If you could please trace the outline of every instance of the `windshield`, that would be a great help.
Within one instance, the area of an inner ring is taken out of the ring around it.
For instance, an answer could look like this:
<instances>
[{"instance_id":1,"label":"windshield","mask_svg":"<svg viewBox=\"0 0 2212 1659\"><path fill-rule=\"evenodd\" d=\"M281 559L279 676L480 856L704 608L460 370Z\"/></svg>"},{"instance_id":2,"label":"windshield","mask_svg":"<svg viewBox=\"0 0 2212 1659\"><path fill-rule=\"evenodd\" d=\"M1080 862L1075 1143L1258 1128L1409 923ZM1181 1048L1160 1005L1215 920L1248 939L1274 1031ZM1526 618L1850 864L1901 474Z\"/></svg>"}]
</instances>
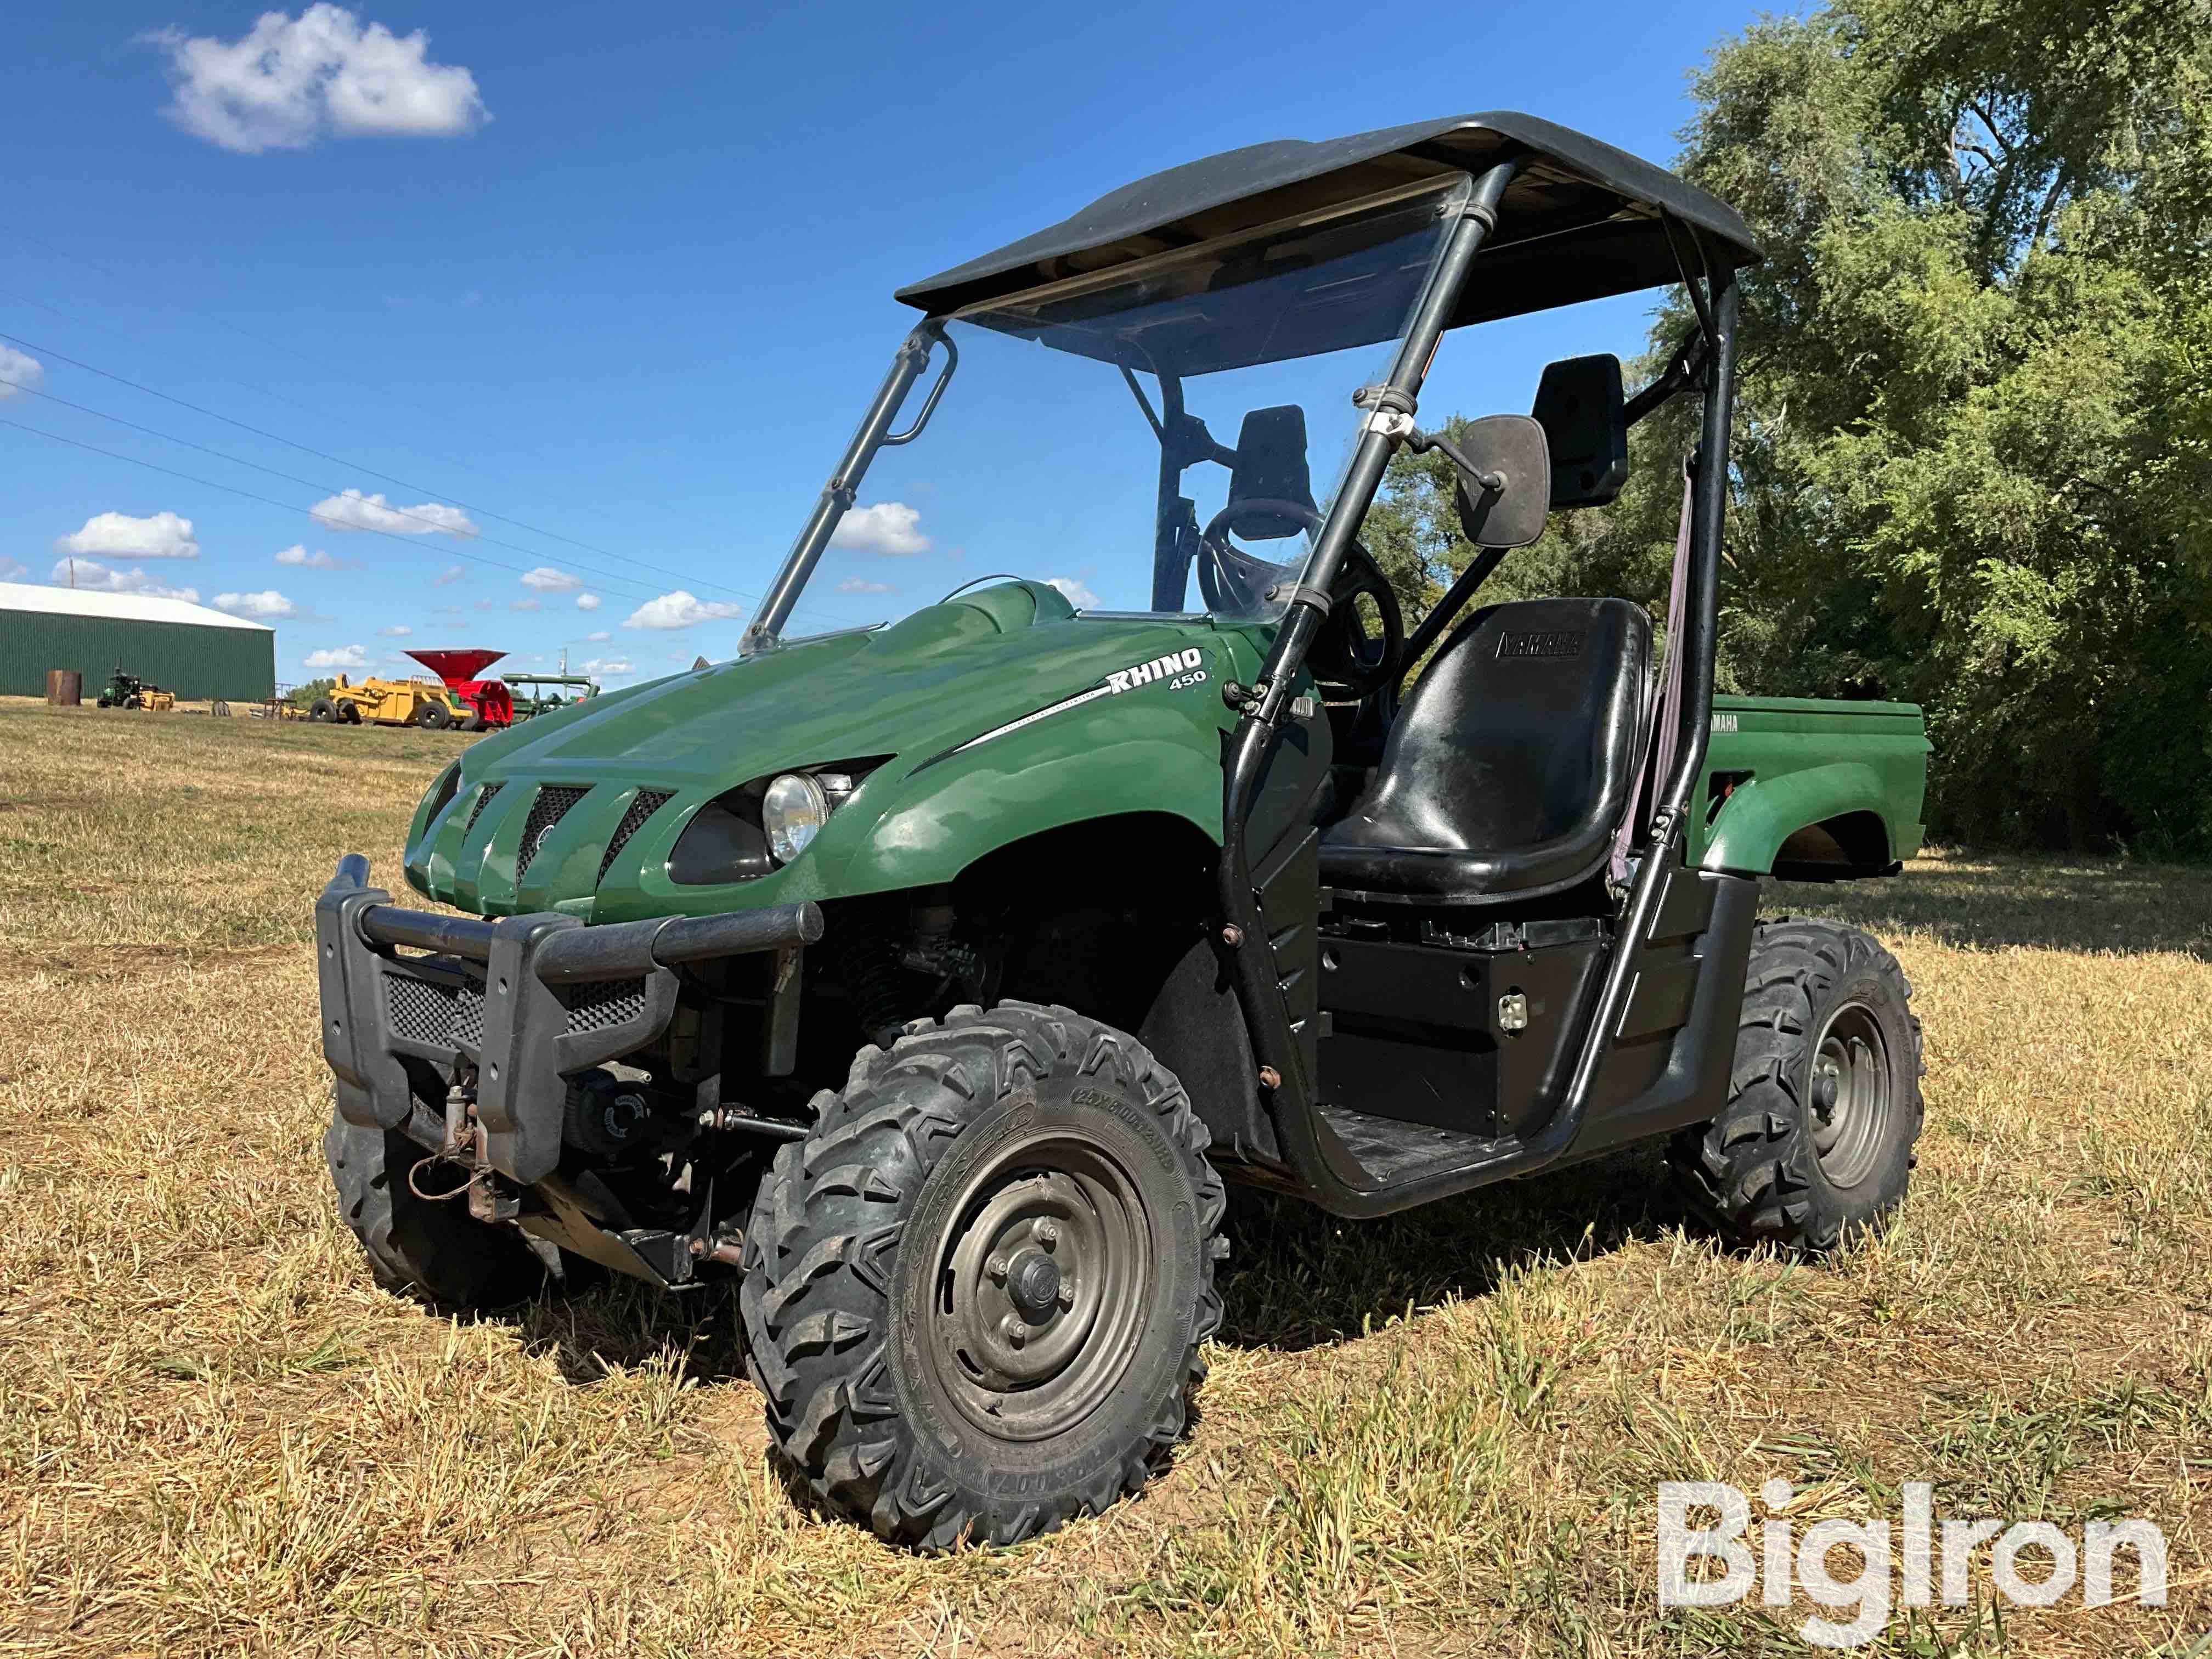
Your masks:
<instances>
[{"instance_id":1,"label":"windshield","mask_svg":"<svg viewBox=\"0 0 2212 1659\"><path fill-rule=\"evenodd\" d=\"M805 535L785 575L803 579L805 617L849 625L896 617L992 574L1049 580L1081 611L1210 613L1228 620L1263 622L1280 614L1324 522L1364 417L1351 394L1385 376L1440 259L1464 179L1454 177L1345 210L1180 250L1091 279L1072 279L924 325L939 331L930 363L907 393L900 422L911 426L953 349L957 364L916 440L878 452L811 571Z\"/></svg>"}]
</instances>

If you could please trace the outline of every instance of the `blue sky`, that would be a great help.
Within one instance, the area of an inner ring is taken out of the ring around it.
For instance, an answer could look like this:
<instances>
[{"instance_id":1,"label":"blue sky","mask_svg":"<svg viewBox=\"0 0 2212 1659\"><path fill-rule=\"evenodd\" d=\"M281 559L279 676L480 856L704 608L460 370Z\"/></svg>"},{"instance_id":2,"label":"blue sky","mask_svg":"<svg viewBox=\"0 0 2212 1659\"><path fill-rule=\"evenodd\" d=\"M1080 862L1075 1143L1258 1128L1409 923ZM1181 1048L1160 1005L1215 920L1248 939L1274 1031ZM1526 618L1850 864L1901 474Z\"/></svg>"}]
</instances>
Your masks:
<instances>
[{"instance_id":1,"label":"blue sky","mask_svg":"<svg viewBox=\"0 0 2212 1659\"><path fill-rule=\"evenodd\" d=\"M329 660L389 668L403 647L502 647L516 671L568 653L617 682L728 653L912 316L891 290L1036 228L1133 177L1219 149L1490 107L1528 109L1663 161L1687 115L1685 72L1751 9L1686 0L1389 11L1313 3L1058 9L435 5L388 0L275 15L258 25L280 67L255 70L253 6L146 3L15 9L0 133L11 173L0 260L0 374L36 389L0 397L0 574L38 582L74 556L82 580L191 592L276 623L280 678L306 679ZM810 594L817 626L905 609L971 574L1054 574L1049 493L1040 486L1022 545L968 548L933 535L926 493L877 520L880 574ZM1632 297L1453 338L1438 359L1424 413L1524 408L1542 362L1577 351L1641 348L1648 301Z\"/></svg>"}]
</instances>

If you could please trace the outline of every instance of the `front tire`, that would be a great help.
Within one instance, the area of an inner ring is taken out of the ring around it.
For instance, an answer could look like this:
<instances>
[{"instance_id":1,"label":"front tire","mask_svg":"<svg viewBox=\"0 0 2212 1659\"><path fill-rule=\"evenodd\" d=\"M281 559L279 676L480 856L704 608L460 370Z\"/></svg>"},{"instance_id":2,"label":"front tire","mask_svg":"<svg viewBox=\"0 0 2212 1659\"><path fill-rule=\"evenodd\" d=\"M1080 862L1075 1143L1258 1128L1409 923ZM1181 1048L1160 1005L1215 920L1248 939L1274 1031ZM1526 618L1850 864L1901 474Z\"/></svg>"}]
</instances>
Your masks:
<instances>
[{"instance_id":1,"label":"front tire","mask_svg":"<svg viewBox=\"0 0 2212 1659\"><path fill-rule=\"evenodd\" d=\"M394 1292L416 1294L450 1310L496 1309L531 1299L547 1279L544 1262L517 1233L471 1218L464 1197L438 1202L417 1195L408 1176L429 1155L403 1133L352 1125L334 1109L322 1144L344 1223L356 1235L380 1286Z\"/></svg>"},{"instance_id":2,"label":"front tire","mask_svg":"<svg viewBox=\"0 0 2212 1659\"><path fill-rule=\"evenodd\" d=\"M1697 1199L1735 1239L1812 1255L1832 1251L1883 1226L1905 1195L1923 1119L1922 1029L1910 1006L1911 988L1893 955L1863 932L1833 922L1787 918L1756 924L1727 1105L1716 1119L1679 1133L1668 1155Z\"/></svg>"},{"instance_id":3,"label":"front tire","mask_svg":"<svg viewBox=\"0 0 2212 1659\"><path fill-rule=\"evenodd\" d=\"M1209 1139L1180 1084L1131 1037L1061 1008L1011 1003L914 1024L889 1049L863 1048L841 1094L817 1097L818 1122L806 1140L785 1146L759 1191L746 1239L741 1302L751 1375L766 1399L769 1431L781 1454L820 1502L895 1543L939 1551L968 1541L1008 1545L1102 1510L1140 1488L1185 1431L1189 1399L1205 1371L1199 1351L1222 1316L1213 1277L1225 1196L1205 1152Z\"/></svg>"}]
</instances>

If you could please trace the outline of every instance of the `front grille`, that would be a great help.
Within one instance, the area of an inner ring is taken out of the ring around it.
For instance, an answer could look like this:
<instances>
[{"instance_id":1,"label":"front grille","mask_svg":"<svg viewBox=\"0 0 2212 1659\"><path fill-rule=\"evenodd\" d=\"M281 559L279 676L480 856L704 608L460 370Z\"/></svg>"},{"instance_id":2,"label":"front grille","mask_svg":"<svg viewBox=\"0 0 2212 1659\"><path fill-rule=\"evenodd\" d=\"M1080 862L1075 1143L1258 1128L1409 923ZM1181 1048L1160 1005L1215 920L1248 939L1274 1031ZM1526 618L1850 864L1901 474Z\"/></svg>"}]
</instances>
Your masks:
<instances>
[{"instance_id":1,"label":"front grille","mask_svg":"<svg viewBox=\"0 0 2212 1659\"><path fill-rule=\"evenodd\" d=\"M392 1022L395 1034L417 1042L441 1046L447 1042L455 1022L455 991L407 975L386 974Z\"/></svg>"},{"instance_id":2,"label":"front grille","mask_svg":"<svg viewBox=\"0 0 2212 1659\"><path fill-rule=\"evenodd\" d=\"M386 975L393 1035L432 1047L481 1048L484 1038L484 999L482 989L471 984L452 988L390 972ZM566 1012L564 1035L615 1030L642 1017L647 1002L642 979L615 979L552 987L555 995Z\"/></svg>"},{"instance_id":3,"label":"front grille","mask_svg":"<svg viewBox=\"0 0 2212 1659\"><path fill-rule=\"evenodd\" d=\"M503 787L503 782L495 781L487 784L483 787L471 810L464 831L465 836L473 830L474 824L489 803Z\"/></svg>"},{"instance_id":4,"label":"front grille","mask_svg":"<svg viewBox=\"0 0 2212 1659\"><path fill-rule=\"evenodd\" d=\"M582 982L555 988L556 996L568 1012L565 1029L567 1034L609 1030L641 1018L647 1004L642 980L624 979Z\"/></svg>"},{"instance_id":5,"label":"front grille","mask_svg":"<svg viewBox=\"0 0 2212 1659\"><path fill-rule=\"evenodd\" d=\"M672 798L672 792L647 789L640 791L623 815L610 840L594 882L603 880L626 842L661 806Z\"/></svg>"},{"instance_id":6,"label":"front grille","mask_svg":"<svg viewBox=\"0 0 2212 1659\"><path fill-rule=\"evenodd\" d=\"M550 832L589 791L587 787L550 786L539 787L526 816L517 863L517 881L526 875Z\"/></svg>"},{"instance_id":7,"label":"front grille","mask_svg":"<svg viewBox=\"0 0 2212 1659\"><path fill-rule=\"evenodd\" d=\"M453 1007L450 1041L458 1045L480 1049L483 1042L484 1000L481 989L471 985L464 987L458 994Z\"/></svg>"}]
</instances>

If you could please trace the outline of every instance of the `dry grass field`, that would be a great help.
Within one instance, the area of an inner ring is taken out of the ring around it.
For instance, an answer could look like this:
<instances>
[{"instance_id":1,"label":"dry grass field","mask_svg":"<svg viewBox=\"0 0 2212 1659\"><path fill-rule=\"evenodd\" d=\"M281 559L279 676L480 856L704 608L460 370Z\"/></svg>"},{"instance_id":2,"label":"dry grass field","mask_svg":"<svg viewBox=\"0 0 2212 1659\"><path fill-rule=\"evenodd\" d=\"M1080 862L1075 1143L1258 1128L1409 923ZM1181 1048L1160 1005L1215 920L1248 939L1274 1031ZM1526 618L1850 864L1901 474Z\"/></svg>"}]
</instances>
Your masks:
<instances>
[{"instance_id":1,"label":"dry grass field","mask_svg":"<svg viewBox=\"0 0 2212 1659\"><path fill-rule=\"evenodd\" d=\"M622 1286L483 1322L452 1321L376 1290L325 1194L308 907L342 851L363 849L393 879L408 809L459 736L74 711L7 701L0 723L0 1653L458 1655L1314 1654L1680 1656L1796 1654L1808 1606L1660 1612L1655 1597L1654 1491L1662 1479L1789 1480L1796 1518L1899 1515L1902 1481L1932 1480L1939 1516L2154 1519L2172 1546L2170 1604L1993 1611L1979 1571L1978 1606L1898 1618L1875 1650L1886 1655L2203 1655L2212 1601L2212 875L2129 865L1931 857L1887 884L1776 891L1768 908L1841 914L1883 936L1904 962L1928 1029L1927 1126L1914 1196L1893 1234L1818 1268L1726 1253L1691 1227L1648 1157L1626 1157L1370 1225L1239 1196L1228 1313L1194 1438L1143 1498L1018 1550L917 1559L795 1506L772 1470L725 1297L665 1298Z\"/></svg>"}]
</instances>

